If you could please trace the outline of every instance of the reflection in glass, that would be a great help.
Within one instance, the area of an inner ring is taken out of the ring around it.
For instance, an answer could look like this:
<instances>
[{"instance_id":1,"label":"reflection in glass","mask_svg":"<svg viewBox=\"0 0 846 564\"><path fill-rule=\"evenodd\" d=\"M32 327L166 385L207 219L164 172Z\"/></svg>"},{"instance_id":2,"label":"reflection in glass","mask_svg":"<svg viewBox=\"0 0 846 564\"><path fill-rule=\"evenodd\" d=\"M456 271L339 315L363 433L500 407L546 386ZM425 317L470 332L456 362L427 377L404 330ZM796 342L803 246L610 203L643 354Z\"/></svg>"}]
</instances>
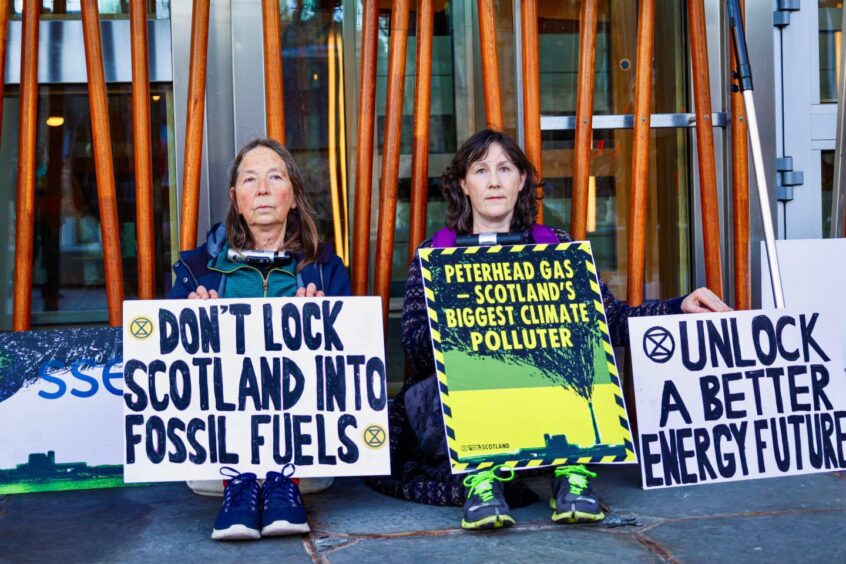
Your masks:
<instances>
[{"instance_id":1,"label":"reflection in glass","mask_svg":"<svg viewBox=\"0 0 846 564\"><path fill-rule=\"evenodd\" d=\"M837 103L837 87L839 82L841 45L841 34L842 1L832 0L819 0L818 14L819 26L819 65L820 87L820 103Z\"/></svg>"},{"instance_id":2,"label":"reflection in glass","mask_svg":"<svg viewBox=\"0 0 846 564\"><path fill-rule=\"evenodd\" d=\"M41 0L41 19L81 19L81 0ZM129 0L98 0L98 6L101 19L129 19ZM155 19L170 19L170 0L146 0L148 18ZM23 6L26 0L13 0L9 6L10 19L21 19Z\"/></svg>"},{"instance_id":3,"label":"reflection in glass","mask_svg":"<svg viewBox=\"0 0 846 564\"><path fill-rule=\"evenodd\" d=\"M650 145L650 166L646 228L645 299L656 299L677 296L689 290L689 225L688 198L689 190L687 165L688 131L679 129L652 129ZM600 272L617 298L624 299L627 289L627 230L629 223L633 132L629 130L608 130L613 140L613 149L595 148L592 155L589 200L588 235ZM569 227L572 198L572 151L548 152L544 153L544 171L562 170L563 174L554 176L547 172L544 201L545 224Z\"/></svg>"},{"instance_id":4,"label":"reflection in glass","mask_svg":"<svg viewBox=\"0 0 846 564\"><path fill-rule=\"evenodd\" d=\"M687 131L679 129L652 130L650 148L650 181L647 218L645 298L652 299L672 297L687 291L689 283L689 233L688 210L689 178L687 172ZM596 228L588 233L599 268L615 295L623 298L626 293L627 245L632 159L632 130L594 130L590 170L592 174L589 225ZM595 114L632 114L634 109L637 18L637 3L620 0L599 2L594 109ZM541 74L541 106L543 115L574 115L578 66L580 1L555 2L551 0L538 3ZM686 111L684 50L685 40L685 13L682 3L666 2L656 4L656 28L653 77L653 113L680 113ZM543 174L547 181L544 193L545 224L569 228L571 203L574 131L543 131Z\"/></svg>"},{"instance_id":5,"label":"reflection in glass","mask_svg":"<svg viewBox=\"0 0 846 564\"><path fill-rule=\"evenodd\" d=\"M440 6L435 6L432 57L432 78L430 112L430 134L429 147L430 153L454 153L456 149L456 129L453 52L453 29L449 3L442 2ZM383 8L380 12L379 21L378 56L377 61L376 126L378 150L381 155L384 138L389 52L391 11ZM412 149L414 96L416 65L416 11L412 10L409 17L409 28L407 45L401 143L401 153L410 154Z\"/></svg>"},{"instance_id":6,"label":"reflection in glass","mask_svg":"<svg viewBox=\"0 0 846 564\"><path fill-rule=\"evenodd\" d=\"M35 201L35 229L32 308L34 325L59 323L102 322L107 320L103 255L87 91L81 86L42 86L39 93ZM171 86L153 84L151 88L151 116L157 296L163 296L170 284L171 249L176 249L176 202L174 178L174 137ZM137 259L135 231L135 183L132 128L131 92L128 86L109 87L108 103L126 298L137 297ZM2 139L0 143L0 170L6 171L0 179L0 224L7 227L6 247L0 248L0 293L4 298L0 319L0 329L10 329L12 304L11 296L14 257L17 184L18 92L9 88L4 102Z\"/></svg>"},{"instance_id":7,"label":"reflection in glass","mask_svg":"<svg viewBox=\"0 0 846 564\"><path fill-rule=\"evenodd\" d=\"M333 242L340 257L348 264L349 253L346 247L349 233L347 152L345 142L347 109L344 104L344 80L342 30L343 10L337 2L283 2L281 14L285 125L287 146L301 169L309 196L318 214L321 240Z\"/></svg>"},{"instance_id":8,"label":"reflection in glass","mask_svg":"<svg viewBox=\"0 0 846 564\"><path fill-rule=\"evenodd\" d=\"M821 152L821 187L822 209L822 238L831 238L831 228L834 200L833 195L835 156L835 150L825 150Z\"/></svg>"}]
</instances>

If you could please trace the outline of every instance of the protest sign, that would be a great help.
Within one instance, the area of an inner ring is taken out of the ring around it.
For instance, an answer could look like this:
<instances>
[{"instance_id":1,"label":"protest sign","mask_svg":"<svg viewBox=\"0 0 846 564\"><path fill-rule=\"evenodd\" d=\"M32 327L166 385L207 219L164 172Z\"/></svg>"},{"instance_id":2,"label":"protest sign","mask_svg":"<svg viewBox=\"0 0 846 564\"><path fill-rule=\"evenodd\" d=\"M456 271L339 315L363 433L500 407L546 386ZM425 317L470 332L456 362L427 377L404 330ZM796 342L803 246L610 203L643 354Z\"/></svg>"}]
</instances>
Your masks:
<instances>
[{"instance_id":1,"label":"protest sign","mask_svg":"<svg viewBox=\"0 0 846 564\"><path fill-rule=\"evenodd\" d=\"M838 310L842 320L846 317L846 306L843 299L846 276L846 238L832 239L794 240L775 240L785 303L789 308ZM763 309L774 308L774 302L764 241L761 246L761 301ZM840 331L842 348L846 356L846 330Z\"/></svg>"},{"instance_id":2,"label":"protest sign","mask_svg":"<svg viewBox=\"0 0 846 564\"><path fill-rule=\"evenodd\" d=\"M123 391L120 328L75 328L70 329L0 333L0 466L0 494L23 493L122 486L122 433L120 427Z\"/></svg>"},{"instance_id":3,"label":"protest sign","mask_svg":"<svg viewBox=\"0 0 846 564\"><path fill-rule=\"evenodd\" d=\"M460 474L500 463L517 468L589 462L632 462L635 456L590 243L553 244L431 249L419 251L452 471Z\"/></svg>"},{"instance_id":4,"label":"protest sign","mask_svg":"<svg viewBox=\"0 0 846 564\"><path fill-rule=\"evenodd\" d=\"M222 466L231 466L242 472L266 473L288 463L296 464L296 477L314 477L389 474L387 395L380 299L372 298L323 298L180 300L124 302L125 454L125 478L126 482L216 479Z\"/></svg>"},{"instance_id":5,"label":"protest sign","mask_svg":"<svg viewBox=\"0 0 846 564\"><path fill-rule=\"evenodd\" d=\"M644 488L651 488L823 472L846 468L846 380L843 376L843 358L839 347L839 320L825 311L787 309L777 310L630 318L629 327L635 384L641 464Z\"/></svg>"}]
</instances>

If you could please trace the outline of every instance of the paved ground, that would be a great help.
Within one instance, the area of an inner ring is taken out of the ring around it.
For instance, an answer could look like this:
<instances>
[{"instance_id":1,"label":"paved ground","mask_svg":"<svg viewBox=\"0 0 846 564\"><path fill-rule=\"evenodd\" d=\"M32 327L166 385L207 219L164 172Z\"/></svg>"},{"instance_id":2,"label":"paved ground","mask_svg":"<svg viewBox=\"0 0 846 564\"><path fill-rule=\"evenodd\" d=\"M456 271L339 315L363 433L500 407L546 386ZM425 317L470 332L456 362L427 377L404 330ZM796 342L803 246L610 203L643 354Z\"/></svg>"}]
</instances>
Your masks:
<instances>
[{"instance_id":1,"label":"paved ground","mask_svg":"<svg viewBox=\"0 0 846 564\"><path fill-rule=\"evenodd\" d=\"M313 532L306 537L281 538L239 543L219 543L208 539L220 500L193 495L183 484L0 497L0 562L138 562L172 560L195 562L239 561L314 562L498 561L505 562L577 560L585 561L772 562L846 562L846 472L649 491L641 490L636 466L600 468L600 478L593 483L616 523L633 517L635 524L623 525L560 526L552 524L544 502L512 512L519 524L510 530L493 533L468 533L457 528L461 509L423 506L382 496L355 479L339 480L329 491L305 497ZM549 478L540 476L529 479L533 488L545 497Z\"/></svg>"}]
</instances>

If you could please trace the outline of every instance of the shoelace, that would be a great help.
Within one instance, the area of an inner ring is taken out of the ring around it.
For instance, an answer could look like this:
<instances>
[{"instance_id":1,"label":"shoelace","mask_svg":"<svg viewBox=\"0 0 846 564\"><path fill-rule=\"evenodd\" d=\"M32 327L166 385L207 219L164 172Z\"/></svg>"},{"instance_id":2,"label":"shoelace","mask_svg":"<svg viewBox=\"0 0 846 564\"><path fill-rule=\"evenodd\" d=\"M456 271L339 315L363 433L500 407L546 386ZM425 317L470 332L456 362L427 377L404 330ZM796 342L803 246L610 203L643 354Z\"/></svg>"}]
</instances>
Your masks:
<instances>
[{"instance_id":1,"label":"shoelace","mask_svg":"<svg viewBox=\"0 0 846 564\"><path fill-rule=\"evenodd\" d=\"M580 495L588 486L589 478L595 478L597 474L589 470L582 465L569 465L555 468L555 477L567 477L569 484L569 492L575 495Z\"/></svg>"},{"instance_id":2,"label":"shoelace","mask_svg":"<svg viewBox=\"0 0 846 564\"><path fill-rule=\"evenodd\" d=\"M301 505L298 486L289 478L294 474L295 468L293 464L289 463L284 466L279 474L274 475L271 479L266 480L264 487L264 493L265 505L269 501L285 503L288 507L295 507Z\"/></svg>"},{"instance_id":3,"label":"shoelace","mask_svg":"<svg viewBox=\"0 0 846 564\"><path fill-rule=\"evenodd\" d=\"M234 507L249 503L251 509L255 509L256 505L258 488L256 486L256 478L255 474L247 473L243 474L230 467L223 467L219 472L230 480L224 491L223 510L227 511Z\"/></svg>"},{"instance_id":4,"label":"shoelace","mask_svg":"<svg viewBox=\"0 0 846 564\"><path fill-rule=\"evenodd\" d=\"M513 480L515 476L514 468L506 467L502 465L498 465L488 470L481 471L467 476L463 481L464 486L468 488L468 498L475 493L485 502L490 501L493 497L493 481L506 482ZM501 476L496 472L504 467L510 473L506 476Z\"/></svg>"}]
</instances>

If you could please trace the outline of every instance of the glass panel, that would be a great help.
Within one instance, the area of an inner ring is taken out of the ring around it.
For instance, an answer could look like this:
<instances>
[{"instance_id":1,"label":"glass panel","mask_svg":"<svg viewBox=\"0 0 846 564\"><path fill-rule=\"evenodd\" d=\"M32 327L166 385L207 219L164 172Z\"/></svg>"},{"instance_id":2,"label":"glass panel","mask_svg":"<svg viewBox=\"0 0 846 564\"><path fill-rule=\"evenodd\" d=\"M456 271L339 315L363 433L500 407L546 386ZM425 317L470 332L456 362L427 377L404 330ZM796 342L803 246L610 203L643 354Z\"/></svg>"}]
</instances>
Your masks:
<instances>
[{"instance_id":1,"label":"glass panel","mask_svg":"<svg viewBox=\"0 0 846 564\"><path fill-rule=\"evenodd\" d=\"M831 238L831 228L833 204L833 195L835 156L835 150L823 150L821 153L821 183L822 213L822 238Z\"/></svg>"},{"instance_id":2,"label":"glass panel","mask_svg":"<svg viewBox=\"0 0 846 564\"><path fill-rule=\"evenodd\" d=\"M452 27L449 6L444 2L434 13L434 32L432 52L432 79L430 113L430 134L429 147L430 153L453 154L456 149L456 129ZM417 17L415 9L410 11L406 60L401 145L401 153L410 155L412 148L416 61L416 33ZM391 10L380 10L377 69L376 118L378 154L381 154L384 141L389 52Z\"/></svg>"},{"instance_id":3,"label":"glass panel","mask_svg":"<svg viewBox=\"0 0 846 564\"><path fill-rule=\"evenodd\" d=\"M439 176L430 179L427 234L431 234L443 225L444 217L443 201L440 193L439 164L446 158L451 158L457 148L456 94L454 63L454 31L452 6L456 3L434 2L434 31L432 53L432 77L429 131L430 171ZM401 168L399 181L392 274L391 296L402 297L408 269L408 235L410 215L410 166ZM381 155L384 140L391 11L384 2L379 21L379 40L377 66L376 121L377 155ZM417 14L413 9L410 14L406 61L401 142L401 154L409 156L412 150L414 99L415 93ZM378 178L380 163L376 161L373 168ZM375 225L373 231L374 238L376 233Z\"/></svg>"},{"instance_id":4,"label":"glass panel","mask_svg":"<svg viewBox=\"0 0 846 564\"><path fill-rule=\"evenodd\" d=\"M687 130L652 130L650 148L650 187L647 225L645 298L650 299L673 297L689 290L688 161ZM623 298L626 293L627 235L632 159L632 130L594 130L591 163L591 201L588 238L592 241L599 268L615 295ZM637 20L637 3L622 0L601 1L597 32L594 114L632 114L634 109ZM541 69L541 108L544 115L573 115L575 111L578 65L580 1L559 2L550 0L539 2L539 40ZM680 113L686 111L685 46L686 14L680 2L661 2L656 4L656 32L654 50L653 113ZM547 181L544 202L546 224L568 228L570 223L574 131L543 131L543 174Z\"/></svg>"},{"instance_id":5,"label":"glass panel","mask_svg":"<svg viewBox=\"0 0 846 564\"><path fill-rule=\"evenodd\" d=\"M42 86L39 90L32 311L34 325L69 324L107 321L103 255L87 91L81 86ZM157 295L163 297L170 285L171 249L177 249L174 138L172 91L170 85L152 84L151 89L151 124L156 250ZM137 297L137 259L135 232L135 184L132 127L131 91L129 85L109 86L108 101L126 298ZM0 330L10 330L11 323L17 187L18 89L9 88L4 101L2 138L0 146L0 170L6 171L0 182L0 224L6 226L6 246L0 249L0 293L4 298L0 319Z\"/></svg>"},{"instance_id":6,"label":"glass panel","mask_svg":"<svg viewBox=\"0 0 846 564\"><path fill-rule=\"evenodd\" d=\"M820 103L837 103L837 89L840 77L841 31L842 1L832 0L819 0L818 12L819 16L819 63L820 85Z\"/></svg>"},{"instance_id":7,"label":"glass panel","mask_svg":"<svg viewBox=\"0 0 846 564\"><path fill-rule=\"evenodd\" d=\"M347 151L345 142L346 116L357 109L344 106L344 75L353 76L350 69L344 73L342 34L343 10L339 3L311 2L283 2L281 10L283 61L286 143L303 175L309 196L316 209L321 240L333 242L339 255L348 265L348 255L345 244L349 234L348 189Z\"/></svg>"},{"instance_id":8,"label":"glass panel","mask_svg":"<svg viewBox=\"0 0 846 564\"><path fill-rule=\"evenodd\" d=\"M64 19L81 19L81 0L41 0L41 20ZM101 19L129 19L129 0L97 0ZM146 0L148 18L155 19L170 19L170 0ZM30 0L13 0L9 6L10 19L21 19L24 2Z\"/></svg>"},{"instance_id":9,"label":"glass panel","mask_svg":"<svg viewBox=\"0 0 846 564\"><path fill-rule=\"evenodd\" d=\"M674 297L689 290L689 252L688 171L688 131L679 129L652 129L650 144L650 166L646 228L645 299ZM627 251L633 134L632 130L612 130L604 132L611 141L611 149L599 146L592 152L588 212L588 234L600 272L614 294L620 299L625 299L626 291ZM545 224L569 227L572 198L572 151L544 151L544 166L546 181L544 200Z\"/></svg>"}]
</instances>

